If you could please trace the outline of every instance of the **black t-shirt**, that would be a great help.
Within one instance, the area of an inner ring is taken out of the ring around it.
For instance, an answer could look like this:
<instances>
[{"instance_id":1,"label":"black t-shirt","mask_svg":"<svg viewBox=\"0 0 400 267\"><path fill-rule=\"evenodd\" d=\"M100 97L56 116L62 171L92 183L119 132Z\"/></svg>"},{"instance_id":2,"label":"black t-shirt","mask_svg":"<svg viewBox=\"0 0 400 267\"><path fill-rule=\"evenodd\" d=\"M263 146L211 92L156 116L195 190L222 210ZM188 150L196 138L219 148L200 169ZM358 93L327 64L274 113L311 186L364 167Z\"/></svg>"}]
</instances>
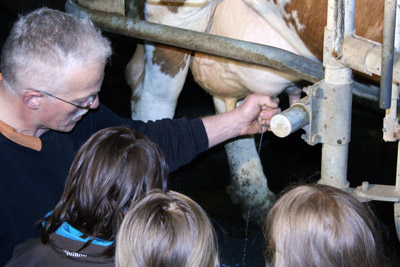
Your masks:
<instances>
[{"instance_id":1,"label":"black t-shirt","mask_svg":"<svg viewBox=\"0 0 400 267\"><path fill-rule=\"evenodd\" d=\"M35 222L42 218L47 212L51 211L59 200L64 188L64 183L74 156L79 148L92 134L101 129L113 126L124 125L132 128L144 134L161 147L165 155L171 171L175 170L193 159L208 148L208 141L205 129L201 119L188 120L184 118L176 120L166 119L146 123L119 117L103 105L97 109L90 111L76 126L73 131L66 133L49 130L40 136L42 143L41 151L33 150L15 143L0 134L0 261L1 267L10 257L15 245L40 234L34 227Z\"/></svg>"}]
</instances>

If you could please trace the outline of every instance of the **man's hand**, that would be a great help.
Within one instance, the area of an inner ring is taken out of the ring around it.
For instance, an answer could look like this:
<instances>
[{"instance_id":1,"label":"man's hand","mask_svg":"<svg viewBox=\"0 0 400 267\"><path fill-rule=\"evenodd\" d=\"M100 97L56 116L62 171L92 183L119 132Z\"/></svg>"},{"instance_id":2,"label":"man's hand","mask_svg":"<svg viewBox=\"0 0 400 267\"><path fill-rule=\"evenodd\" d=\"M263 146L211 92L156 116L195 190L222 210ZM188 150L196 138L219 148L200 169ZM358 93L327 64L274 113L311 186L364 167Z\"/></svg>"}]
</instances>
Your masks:
<instances>
[{"instance_id":1,"label":"man's hand","mask_svg":"<svg viewBox=\"0 0 400 267\"><path fill-rule=\"evenodd\" d=\"M202 118L209 140L209 147L211 147L227 140L242 135L259 133L261 130L265 131L270 130L269 126L271 118L276 114L280 112L278 105L279 99L273 99L268 96L257 94L252 94L245 98L239 107L229 112L208 117Z\"/></svg>"},{"instance_id":2,"label":"man's hand","mask_svg":"<svg viewBox=\"0 0 400 267\"><path fill-rule=\"evenodd\" d=\"M272 117L280 112L279 103L279 99L270 97L265 95L253 94L246 97L240 106L231 112L236 113L235 116L242 126L241 131L239 135L243 135L250 134L260 133L261 129L265 132L266 130L270 130L270 121Z\"/></svg>"}]
</instances>

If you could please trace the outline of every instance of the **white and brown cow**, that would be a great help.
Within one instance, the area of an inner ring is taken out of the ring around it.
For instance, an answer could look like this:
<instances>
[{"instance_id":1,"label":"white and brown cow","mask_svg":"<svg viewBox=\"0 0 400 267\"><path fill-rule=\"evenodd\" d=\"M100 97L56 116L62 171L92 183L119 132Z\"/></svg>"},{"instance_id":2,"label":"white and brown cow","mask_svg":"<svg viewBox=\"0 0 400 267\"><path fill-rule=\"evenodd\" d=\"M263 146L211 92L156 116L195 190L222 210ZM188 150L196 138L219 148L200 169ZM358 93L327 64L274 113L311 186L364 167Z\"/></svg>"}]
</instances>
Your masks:
<instances>
[{"instance_id":1,"label":"white and brown cow","mask_svg":"<svg viewBox=\"0 0 400 267\"><path fill-rule=\"evenodd\" d=\"M224 112L233 109L241 99L253 92L274 96L289 88L291 102L298 100L301 91L293 85L298 79L273 69L206 54L179 49L162 45L145 44L145 46L139 46L126 69L126 77L132 89L132 118L146 121L169 117L173 117L178 97L184 84L189 67L191 68L195 81L203 88L212 95L217 112ZM327 0L146 0L145 5L145 19L148 21L263 44L278 47L304 56L317 61L322 59L323 39L323 29L326 24ZM233 201L241 204L245 212L251 204L255 221L263 218L273 199L273 193L269 190L253 137L239 139L226 144L226 148L232 179L228 191ZM358 35L380 42L382 29L383 0L357 0L356 5L356 27ZM152 108L157 102L157 109Z\"/></svg>"}]
</instances>

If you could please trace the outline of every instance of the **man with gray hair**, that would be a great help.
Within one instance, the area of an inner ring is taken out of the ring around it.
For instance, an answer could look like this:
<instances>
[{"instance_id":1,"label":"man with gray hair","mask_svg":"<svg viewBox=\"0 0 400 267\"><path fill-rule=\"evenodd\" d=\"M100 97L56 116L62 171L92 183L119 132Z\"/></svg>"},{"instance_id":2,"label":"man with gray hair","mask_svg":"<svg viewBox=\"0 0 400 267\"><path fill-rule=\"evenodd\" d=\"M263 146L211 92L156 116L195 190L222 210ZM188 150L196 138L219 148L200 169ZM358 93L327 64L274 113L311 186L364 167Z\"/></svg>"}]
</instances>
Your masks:
<instances>
[{"instance_id":1,"label":"man with gray hair","mask_svg":"<svg viewBox=\"0 0 400 267\"><path fill-rule=\"evenodd\" d=\"M103 128L120 125L128 126L144 134L160 146L166 156L171 172L189 162L200 153L217 144L236 136L257 133L268 128L271 117L279 112L278 104L268 96L256 95L249 95L239 107L231 112L208 117L189 120L185 118L175 120L167 119L146 123L119 117L99 102L98 94L103 80L105 64L112 53L110 43L93 24L90 20L80 20L69 14L46 8L41 8L19 18L14 25L2 51L1 57L0 94L0 158L2 162L0 169L0 213L2 219L0 225L0 264L4 263L11 255L12 249L15 245L35 235L34 223L54 206L62 193L65 179L74 156L79 147L95 132Z\"/></svg>"}]
</instances>

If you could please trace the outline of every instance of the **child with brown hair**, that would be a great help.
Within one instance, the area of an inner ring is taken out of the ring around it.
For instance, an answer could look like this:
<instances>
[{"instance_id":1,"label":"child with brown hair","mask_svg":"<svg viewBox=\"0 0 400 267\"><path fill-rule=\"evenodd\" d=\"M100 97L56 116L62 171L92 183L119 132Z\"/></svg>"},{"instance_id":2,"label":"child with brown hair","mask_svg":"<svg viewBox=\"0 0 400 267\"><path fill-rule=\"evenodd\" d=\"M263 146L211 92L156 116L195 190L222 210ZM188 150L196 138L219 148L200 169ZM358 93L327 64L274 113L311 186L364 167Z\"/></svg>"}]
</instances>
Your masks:
<instances>
[{"instance_id":1,"label":"child with brown hair","mask_svg":"<svg viewBox=\"0 0 400 267\"><path fill-rule=\"evenodd\" d=\"M376 230L373 215L367 207L349 193L335 187L318 184L296 186L282 195L272 208L264 224L264 231L268 246L266 253L267 266L282 267L300 267L304 266L311 267L342 267L346 266L351 267L385 267L381 241Z\"/></svg>"},{"instance_id":2,"label":"child with brown hair","mask_svg":"<svg viewBox=\"0 0 400 267\"><path fill-rule=\"evenodd\" d=\"M32 239L16 247L12 258L6 266L114 266L115 237L125 215L132 203L149 191L156 188L167 190L168 184L168 167L160 148L143 135L129 128L118 126L101 130L92 135L79 150L75 157L69 172L61 199L51 213L42 220L43 230L42 240Z\"/></svg>"}]
</instances>

